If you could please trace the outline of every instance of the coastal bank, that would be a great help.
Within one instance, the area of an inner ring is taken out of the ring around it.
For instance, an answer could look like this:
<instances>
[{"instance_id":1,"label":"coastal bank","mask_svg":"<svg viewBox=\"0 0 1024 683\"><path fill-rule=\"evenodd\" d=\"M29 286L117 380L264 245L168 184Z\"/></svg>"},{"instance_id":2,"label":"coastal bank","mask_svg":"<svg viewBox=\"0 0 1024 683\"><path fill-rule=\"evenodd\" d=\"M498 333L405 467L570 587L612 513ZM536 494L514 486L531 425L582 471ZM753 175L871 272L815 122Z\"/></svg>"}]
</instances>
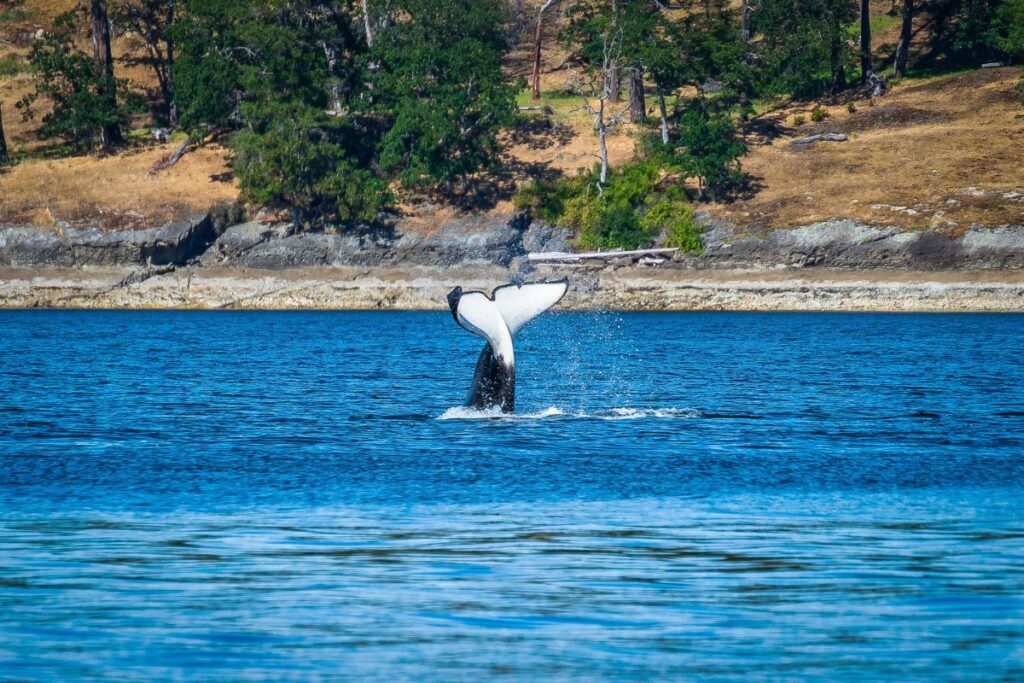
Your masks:
<instances>
[{"instance_id":1,"label":"coastal bank","mask_svg":"<svg viewBox=\"0 0 1024 683\"><path fill-rule=\"evenodd\" d=\"M454 284L487 290L507 280L568 277L572 286L561 308L584 310L994 311L1024 311L1024 226L971 227L956 233L868 225L849 220L827 221L790 229L743 230L702 215L702 253L679 254L655 265L624 257L599 263L538 264L527 259L528 253L571 250L571 232L530 220L524 213L425 220L420 216L361 231L292 234L286 225L255 221L226 226L207 214L143 230L103 231L95 227L0 226L0 306L11 308L379 309L443 310L446 294Z\"/></svg>"}]
</instances>

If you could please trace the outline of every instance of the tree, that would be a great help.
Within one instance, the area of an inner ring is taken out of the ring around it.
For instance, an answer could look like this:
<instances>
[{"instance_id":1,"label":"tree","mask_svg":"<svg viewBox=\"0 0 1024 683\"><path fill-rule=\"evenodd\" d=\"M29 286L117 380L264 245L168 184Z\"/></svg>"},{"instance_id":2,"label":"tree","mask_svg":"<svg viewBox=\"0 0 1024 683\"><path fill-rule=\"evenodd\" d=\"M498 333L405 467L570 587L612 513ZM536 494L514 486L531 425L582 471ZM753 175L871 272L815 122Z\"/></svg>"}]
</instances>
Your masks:
<instances>
[{"instance_id":1,"label":"tree","mask_svg":"<svg viewBox=\"0 0 1024 683\"><path fill-rule=\"evenodd\" d=\"M673 15L665 12L659 13L654 23L644 27L645 40L640 43L639 56L655 86L658 102L662 144L670 143L666 95L688 86L698 91L711 80L723 86L716 96L717 106L727 109L738 103L742 115L748 107L752 75L748 60L749 46L742 33L736 32L736 13L725 0L704 0L703 11Z\"/></svg>"},{"instance_id":2,"label":"tree","mask_svg":"<svg viewBox=\"0 0 1024 683\"><path fill-rule=\"evenodd\" d=\"M737 137L734 125L726 112L715 112L702 102L698 102L685 113L680 122L680 141L685 149L680 157L681 164L690 177L697 177L700 196L704 200L710 195L717 198L722 196L743 179L737 167L737 159L746 152L746 145Z\"/></svg>"},{"instance_id":3,"label":"tree","mask_svg":"<svg viewBox=\"0 0 1024 683\"><path fill-rule=\"evenodd\" d=\"M177 8L177 0L120 0L113 8L114 21L141 38L146 48L146 54L144 58L133 60L151 68L157 81L160 92L162 103L160 114L171 126L176 126L178 117L174 94L174 81L173 77L175 56L174 25Z\"/></svg>"},{"instance_id":4,"label":"tree","mask_svg":"<svg viewBox=\"0 0 1024 683\"><path fill-rule=\"evenodd\" d=\"M286 207L291 211L293 229L317 223L327 216L339 220L372 222L389 197L386 184L375 177L370 169L362 168L344 142L357 133L323 112L301 104L270 101L259 105L256 111L247 111L250 125L233 137L229 144L235 156L232 162L243 196L256 203Z\"/></svg>"},{"instance_id":5,"label":"tree","mask_svg":"<svg viewBox=\"0 0 1024 683\"><path fill-rule=\"evenodd\" d=\"M861 82L866 84L869 73L873 71L871 47L870 1L871 0L861 0L860 5L860 46L861 68Z\"/></svg>"},{"instance_id":6,"label":"tree","mask_svg":"<svg viewBox=\"0 0 1024 683\"><path fill-rule=\"evenodd\" d=\"M995 19L996 38L995 43L1002 52L1013 59L1024 59L1024 0L1005 0L997 11Z\"/></svg>"},{"instance_id":7,"label":"tree","mask_svg":"<svg viewBox=\"0 0 1024 683\"><path fill-rule=\"evenodd\" d=\"M78 147L92 149L98 141L101 147L107 148L117 140L122 126L128 126L129 115L139 104L138 98L128 90L127 82L115 78L109 63L104 64L83 52L76 45L80 36L75 33L82 26L75 11L59 15L43 39L35 41L27 58L32 66L34 90L22 98L17 104L26 120L34 117L33 105L42 95L52 103L52 109L43 116L37 134L44 139L59 137ZM122 101L110 95L121 90Z\"/></svg>"},{"instance_id":8,"label":"tree","mask_svg":"<svg viewBox=\"0 0 1024 683\"><path fill-rule=\"evenodd\" d=\"M593 117L598 143L599 168L597 182L598 193L602 193L609 176L609 162L607 140L609 129L624 118L627 110L613 111L609 104L616 101L615 92L618 86L618 68L623 51L623 27L617 9L616 1L612 0L609 6L602 2L583 4L575 7L568 24L561 33L560 38L564 45L577 47L583 59L582 71L573 75L571 82L572 90L582 98L581 108Z\"/></svg>"},{"instance_id":9,"label":"tree","mask_svg":"<svg viewBox=\"0 0 1024 683\"><path fill-rule=\"evenodd\" d=\"M909 48L912 36L912 24L914 16L914 4L913 0L903 0L902 19L900 37L894 57L894 75L901 77L905 74L907 66L909 52Z\"/></svg>"},{"instance_id":10,"label":"tree","mask_svg":"<svg viewBox=\"0 0 1024 683\"><path fill-rule=\"evenodd\" d=\"M106 108L111 111L117 111L117 83L114 77L113 62L110 39L110 29L105 0L90 0L90 12L94 57L105 77L99 83L99 96L105 100ZM106 149L124 143L119 120L112 116L101 123L101 145Z\"/></svg>"},{"instance_id":11,"label":"tree","mask_svg":"<svg viewBox=\"0 0 1024 683\"><path fill-rule=\"evenodd\" d=\"M367 85L357 105L361 111L377 120L385 132L380 142L380 169L395 176L404 186L425 189L446 188L449 193L466 188L468 176L495 162L498 153L497 132L515 118L515 87L502 70L504 44L502 3L498 0L402 0L396 3L397 17L392 30L380 32L364 62L363 80Z\"/></svg>"},{"instance_id":12,"label":"tree","mask_svg":"<svg viewBox=\"0 0 1024 683\"><path fill-rule=\"evenodd\" d=\"M232 133L227 141L242 194L248 200L290 210L294 228L316 226L331 218L345 222L372 220L387 198L386 185L371 169L373 140L350 107L358 75L356 60L366 49L354 26L352 16L334 3L309 0L187 0L175 32L178 55L174 69L182 125L193 132L213 129Z\"/></svg>"},{"instance_id":13,"label":"tree","mask_svg":"<svg viewBox=\"0 0 1024 683\"><path fill-rule=\"evenodd\" d=\"M558 0L545 0L539 9L537 15L534 40L534 47L533 64L531 80L532 98L536 101L541 99L540 78L544 17L545 13Z\"/></svg>"},{"instance_id":14,"label":"tree","mask_svg":"<svg viewBox=\"0 0 1024 683\"><path fill-rule=\"evenodd\" d=\"M657 5L644 0L618 0L613 5L621 15L618 19L623 28L623 58L620 65L625 69L628 87L628 108L631 120L636 123L642 122L646 116L646 106L644 82L649 47L658 41L658 26L661 15Z\"/></svg>"}]
</instances>

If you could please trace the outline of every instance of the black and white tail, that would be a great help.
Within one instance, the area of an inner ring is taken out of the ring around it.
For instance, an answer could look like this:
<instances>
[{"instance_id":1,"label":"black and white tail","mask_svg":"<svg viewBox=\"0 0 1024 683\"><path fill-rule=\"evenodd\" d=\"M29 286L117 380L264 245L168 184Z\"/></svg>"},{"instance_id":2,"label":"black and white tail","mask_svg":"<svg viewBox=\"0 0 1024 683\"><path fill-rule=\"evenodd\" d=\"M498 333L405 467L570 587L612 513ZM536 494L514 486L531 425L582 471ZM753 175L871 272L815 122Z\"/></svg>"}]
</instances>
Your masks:
<instances>
[{"instance_id":1,"label":"black and white tail","mask_svg":"<svg viewBox=\"0 0 1024 683\"><path fill-rule=\"evenodd\" d=\"M560 301L568 290L568 280L528 283L512 283L496 287L490 296L480 291L465 292L458 286L449 293L448 300L453 317L460 326L486 340L486 344L479 357L468 406L479 409L487 409L498 405L504 413L514 409L515 381L515 360L513 337L522 327Z\"/></svg>"}]
</instances>

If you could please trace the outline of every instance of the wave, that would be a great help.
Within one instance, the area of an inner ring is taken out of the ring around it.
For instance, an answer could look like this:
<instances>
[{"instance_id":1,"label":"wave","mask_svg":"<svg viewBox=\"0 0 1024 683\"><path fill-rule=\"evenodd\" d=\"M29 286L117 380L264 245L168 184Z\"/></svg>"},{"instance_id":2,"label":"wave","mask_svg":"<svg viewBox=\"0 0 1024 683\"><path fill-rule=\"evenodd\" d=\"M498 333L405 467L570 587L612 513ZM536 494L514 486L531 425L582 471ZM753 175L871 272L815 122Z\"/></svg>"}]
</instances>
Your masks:
<instances>
[{"instance_id":1,"label":"wave","mask_svg":"<svg viewBox=\"0 0 1024 683\"><path fill-rule=\"evenodd\" d=\"M468 407L460 406L449 408L436 419L443 420L475 420L484 419L529 420L549 418L565 418L615 420L627 420L649 418L680 418L691 419L701 417L701 412L695 409L687 408L638 408L620 407L590 412L567 412L556 406L551 406L536 412L505 414L496 407L485 410L480 410Z\"/></svg>"}]
</instances>

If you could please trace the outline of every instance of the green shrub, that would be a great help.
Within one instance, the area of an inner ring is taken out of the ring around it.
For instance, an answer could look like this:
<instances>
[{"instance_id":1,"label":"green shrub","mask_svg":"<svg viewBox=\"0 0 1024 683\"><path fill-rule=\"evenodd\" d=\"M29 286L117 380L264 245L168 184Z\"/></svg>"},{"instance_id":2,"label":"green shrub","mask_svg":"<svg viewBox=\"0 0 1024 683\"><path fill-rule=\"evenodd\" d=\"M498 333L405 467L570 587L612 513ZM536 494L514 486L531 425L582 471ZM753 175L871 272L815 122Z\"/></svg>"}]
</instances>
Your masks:
<instances>
[{"instance_id":1,"label":"green shrub","mask_svg":"<svg viewBox=\"0 0 1024 683\"><path fill-rule=\"evenodd\" d=\"M262 106L248 105L246 115L254 124L248 129L239 132L230 139L229 146L233 154L231 165L238 179L240 193L245 200L258 204L291 208L295 230L306 227L326 217L343 222L356 221L372 222L390 197L387 186L369 170L360 168L344 143L353 137L352 132L319 110L303 105L270 103Z\"/></svg>"},{"instance_id":2,"label":"green shrub","mask_svg":"<svg viewBox=\"0 0 1024 683\"><path fill-rule=\"evenodd\" d=\"M855 113L857 110L855 102L851 101L847 103L847 111L850 113Z\"/></svg>"},{"instance_id":3,"label":"green shrub","mask_svg":"<svg viewBox=\"0 0 1024 683\"><path fill-rule=\"evenodd\" d=\"M701 251L700 231L684 192L678 184L665 181L666 169L658 160L649 158L631 163L612 173L603 189L599 191L595 173L531 184L521 189L513 201L516 206L549 223L576 229L577 246L582 249L634 249L650 245L664 231L667 235L669 245L688 251Z\"/></svg>"},{"instance_id":4,"label":"green shrub","mask_svg":"<svg viewBox=\"0 0 1024 683\"><path fill-rule=\"evenodd\" d=\"M818 123L824 121L829 115L827 111L820 105L815 105L811 112L810 116L812 121Z\"/></svg>"},{"instance_id":5,"label":"green shrub","mask_svg":"<svg viewBox=\"0 0 1024 683\"><path fill-rule=\"evenodd\" d=\"M590 176L582 175L574 178L562 178L551 181L540 181L524 185L513 198L513 204L519 210L527 210L535 217L551 224L557 223L564 213L567 202L572 198L582 193L590 183Z\"/></svg>"},{"instance_id":6,"label":"green shrub","mask_svg":"<svg viewBox=\"0 0 1024 683\"><path fill-rule=\"evenodd\" d=\"M796 115L794 118L794 125L799 126L803 125L806 121L806 117L802 115Z\"/></svg>"},{"instance_id":7,"label":"green shrub","mask_svg":"<svg viewBox=\"0 0 1024 683\"><path fill-rule=\"evenodd\" d=\"M652 232L658 232L664 229L667 234L665 247L676 247L686 252L703 253L703 246L701 242L701 230L695 219L694 210L689 203L679 200L662 199L648 209L641 220L641 226Z\"/></svg>"},{"instance_id":8,"label":"green shrub","mask_svg":"<svg viewBox=\"0 0 1024 683\"><path fill-rule=\"evenodd\" d=\"M637 211L628 205L604 204L598 199L592 221L581 228L577 241L579 246L586 249L620 248L627 249L635 249L648 245L654 236L642 227Z\"/></svg>"}]
</instances>

